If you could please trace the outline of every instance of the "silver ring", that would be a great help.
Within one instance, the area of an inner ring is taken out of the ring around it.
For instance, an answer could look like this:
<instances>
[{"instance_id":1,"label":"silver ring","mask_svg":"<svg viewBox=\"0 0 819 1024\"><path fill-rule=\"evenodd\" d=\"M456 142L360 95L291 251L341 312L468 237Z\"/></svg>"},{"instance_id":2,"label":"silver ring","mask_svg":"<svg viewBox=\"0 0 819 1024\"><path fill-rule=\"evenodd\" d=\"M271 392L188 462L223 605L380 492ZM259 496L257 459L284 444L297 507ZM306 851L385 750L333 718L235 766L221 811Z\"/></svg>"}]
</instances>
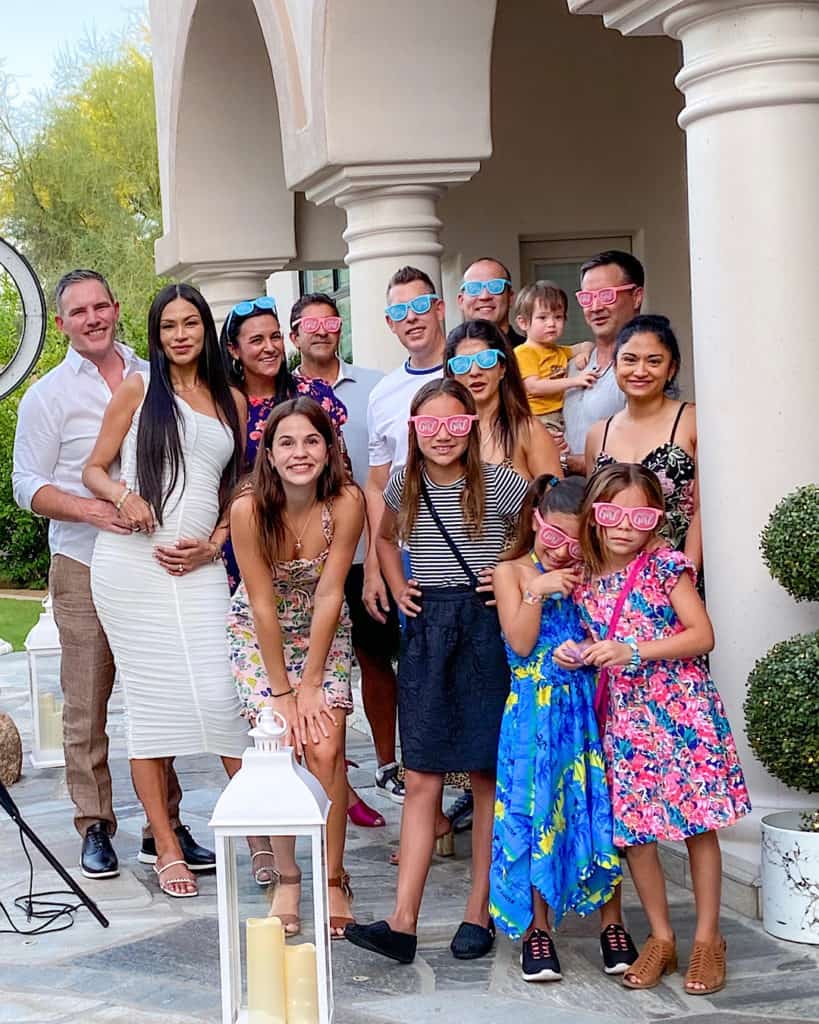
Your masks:
<instances>
[{"instance_id":1,"label":"silver ring","mask_svg":"<svg viewBox=\"0 0 819 1024\"><path fill-rule=\"evenodd\" d=\"M182 573L183 571L183 567L181 564L177 566L177 571L178 573Z\"/></svg>"}]
</instances>

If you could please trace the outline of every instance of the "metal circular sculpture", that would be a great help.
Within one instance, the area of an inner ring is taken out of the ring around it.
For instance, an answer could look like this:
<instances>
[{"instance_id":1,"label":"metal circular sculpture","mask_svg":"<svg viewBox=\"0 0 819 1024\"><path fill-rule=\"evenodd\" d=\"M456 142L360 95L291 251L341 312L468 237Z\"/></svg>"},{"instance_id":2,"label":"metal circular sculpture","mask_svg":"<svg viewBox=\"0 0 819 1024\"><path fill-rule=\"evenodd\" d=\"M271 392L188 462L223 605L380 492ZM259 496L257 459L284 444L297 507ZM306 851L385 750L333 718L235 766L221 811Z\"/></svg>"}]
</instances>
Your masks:
<instances>
[{"instance_id":1,"label":"metal circular sculpture","mask_svg":"<svg viewBox=\"0 0 819 1024\"><path fill-rule=\"evenodd\" d=\"M26 259L9 243L0 238L0 267L8 273L18 291L22 307L22 328L18 344L8 363L0 367L0 401L17 388L34 369L44 344L47 323L45 298L38 277Z\"/></svg>"}]
</instances>

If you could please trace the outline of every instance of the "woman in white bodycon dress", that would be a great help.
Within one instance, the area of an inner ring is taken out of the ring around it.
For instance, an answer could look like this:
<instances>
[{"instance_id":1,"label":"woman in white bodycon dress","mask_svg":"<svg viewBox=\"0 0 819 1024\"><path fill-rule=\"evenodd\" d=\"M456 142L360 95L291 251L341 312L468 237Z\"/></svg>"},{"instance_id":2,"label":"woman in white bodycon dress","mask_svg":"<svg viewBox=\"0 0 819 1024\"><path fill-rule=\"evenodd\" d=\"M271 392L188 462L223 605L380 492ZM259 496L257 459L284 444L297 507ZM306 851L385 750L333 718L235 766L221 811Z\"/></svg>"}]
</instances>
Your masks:
<instances>
[{"instance_id":1,"label":"woman in white bodycon dress","mask_svg":"<svg viewBox=\"0 0 819 1024\"><path fill-rule=\"evenodd\" d=\"M91 567L92 595L123 685L127 712L127 736L133 781L152 828L158 854L155 866L163 892L178 897L197 895L195 879L186 866L167 815L165 760L178 755L210 752L221 756L228 774L238 771L247 733L232 680L225 625L229 604L228 584L220 553L227 529L220 516L239 472L246 412L244 397L227 384L211 310L199 292L187 285L169 285L154 298L148 317L150 374L133 374L116 392L107 409L100 434L82 478L95 496L115 503L133 531L98 538ZM111 480L107 469L120 455L121 479Z\"/></svg>"}]
</instances>

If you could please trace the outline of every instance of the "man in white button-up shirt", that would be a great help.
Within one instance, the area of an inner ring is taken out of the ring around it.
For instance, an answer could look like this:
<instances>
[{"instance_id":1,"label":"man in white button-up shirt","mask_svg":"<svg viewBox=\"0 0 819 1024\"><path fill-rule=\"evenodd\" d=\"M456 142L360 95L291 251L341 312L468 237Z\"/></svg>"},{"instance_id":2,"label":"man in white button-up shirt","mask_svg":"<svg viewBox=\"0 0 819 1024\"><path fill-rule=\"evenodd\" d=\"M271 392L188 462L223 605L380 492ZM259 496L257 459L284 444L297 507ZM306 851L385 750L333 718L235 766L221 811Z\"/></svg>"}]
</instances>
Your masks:
<instances>
[{"instance_id":1,"label":"man in white button-up shirt","mask_svg":"<svg viewBox=\"0 0 819 1024\"><path fill-rule=\"evenodd\" d=\"M105 279L95 271L77 270L62 277L56 288L56 324L70 344L64 360L30 388L20 403L14 450L13 491L18 506L50 519L49 544L51 555L49 586L62 649L61 681L64 697L63 722L67 785L75 808L75 824L83 840L81 865L86 878L111 877L119 873L117 859L109 838L116 829L108 764L107 707L115 675L114 661L91 599L90 566L97 530L128 532L129 528L112 503L95 498L82 484L81 474L95 444L108 401L125 378L148 365L115 338L119 308ZM167 776L171 824L186 837L183 852L201 868L213 866L213 854L197 846L180 823L178 814L181 791L172 765ZM144 840L140 860L150 860L151 836Z\"/></svg>"}]
</instances>

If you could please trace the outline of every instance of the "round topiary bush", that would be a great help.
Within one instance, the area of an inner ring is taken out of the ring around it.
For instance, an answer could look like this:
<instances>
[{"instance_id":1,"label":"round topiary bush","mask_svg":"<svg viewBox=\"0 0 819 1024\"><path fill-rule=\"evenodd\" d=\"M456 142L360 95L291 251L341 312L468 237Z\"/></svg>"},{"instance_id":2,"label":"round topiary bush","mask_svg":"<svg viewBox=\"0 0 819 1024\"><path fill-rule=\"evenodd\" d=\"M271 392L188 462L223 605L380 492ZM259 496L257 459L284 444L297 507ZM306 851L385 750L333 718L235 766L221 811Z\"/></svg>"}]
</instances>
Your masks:
<instances>
[{"instance_id":1,"label":"round topiary bush","mask_svg":"<svg viewBox=\"0 0 819 1024\"><path fill-rule=\"evenodd\" d=\"M749 686L744 706L747 736L753 751L768 771L787 786L819 794L819 631L775 644L767 654L757 662L749 677Z\"/></svg>"},{"instance_id":2,"label":"round topiary bush","mask_svg":"<svg viewBox=\"0 0 819 1024\"><path fill-rule=\"evenodd\" d=\"M774 509L761 535L761 548L764 560L772 576L798 601L819 601L819 486L810 484L798 489L785 497Z\"/></svg>"}]
</instances>

